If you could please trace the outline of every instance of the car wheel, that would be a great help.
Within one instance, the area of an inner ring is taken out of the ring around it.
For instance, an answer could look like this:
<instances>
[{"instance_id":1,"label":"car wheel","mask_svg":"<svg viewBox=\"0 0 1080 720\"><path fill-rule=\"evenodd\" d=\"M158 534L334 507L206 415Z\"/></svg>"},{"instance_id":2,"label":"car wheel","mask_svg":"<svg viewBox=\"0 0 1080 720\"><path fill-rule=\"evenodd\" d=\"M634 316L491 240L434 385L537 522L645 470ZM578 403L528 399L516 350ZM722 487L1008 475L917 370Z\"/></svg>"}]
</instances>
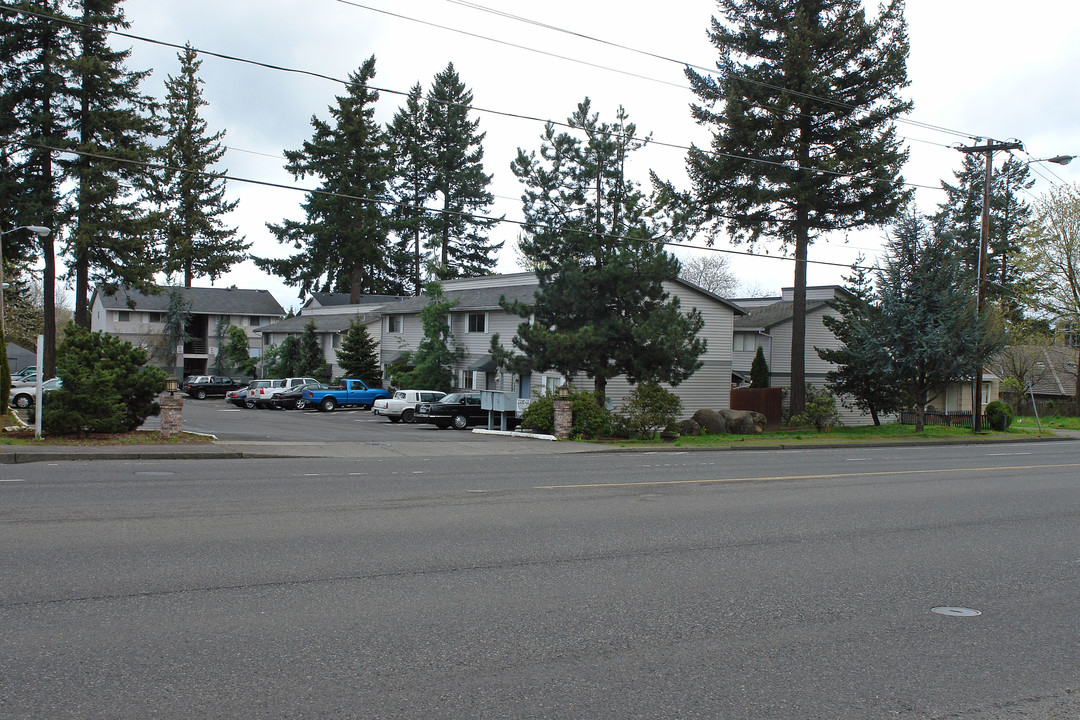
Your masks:
<instances>
[{"instance_id":1,"label":"car wheel","mask_svg":"<svg viewBox=\"0 0 1080 720\"><path fill-rule=\"evenodd\" d=\"M13 401L14 404L17 408L24 409L28 408L32 403L32 400L30 396L24 394L20 394L15 397Z\"/></svg>"},{"instance_id":2,"label":"car wheel","mask_svg":"<svg viewBox=\"0 0 1080 720\"><path fill-rule=\"evenodd\" d=\"M321 411L329 412L334 410L337 404L335 400L331 397L327 397L321 402L320 407Z\"/></svg>"},{"instance_id":3,"label":"car wheel","mask_svg":"<svg viewBox=\"0 0 1080 720\"><path fill-rule=\"evenodd\" d=\"M202 389L198 389L195 396L197 400L202 400L206 399L207 395L206 391Z\"/></svg>"},{"instance_id":4,"label":"car wheel","mask_svg":"<svg viewBox=\"0 0 1080 720\"><path fill-rule=\"evenodd\" d=\"M256 406L255 400L248 399L244 401L244 406L248 409L254 409Z\"/></svg>"},{"instance_id":5,"label":"car wheel","mask_svg":"<svg viewBox=\"0 0 1080 720\"><path fill-rule=\"evenodd\" d=\"M468 418L464 415L459 414L452 417L452 424L455 429L460 430L465 430L468 426Z\"/></svg>"},{"instance_id":6,"label":"car wheel","mask_svg":"<svg viewBox=\"0 0 1080 720\"><path fill-rule=\"evenodd\" d=\"M301 410L305 408L307 403L303 398L297 400L294 406L294 409Z\"/></svg>"},{"instance_id":7,"label":"car wheel","mask_svg":"<svg viewBox=\"0 0 1080 720\"><path fill-rule=\"evenodd\" d=\"M403 410L401 417L401 421L402 420L407 423L413 423L415 419L414 416L414 409L408 408Z\"/></svg>"},{"instance_id":8,"label":"car wheel","mask_svg":"<svg viewBox=\"0 0 1080 720\"><path fill-rule=\"evenodd\" d=\"M392 423L397 423L401 421L401 417L396 417L388 416L388 420Z\"/></svg>"}]
</instances>

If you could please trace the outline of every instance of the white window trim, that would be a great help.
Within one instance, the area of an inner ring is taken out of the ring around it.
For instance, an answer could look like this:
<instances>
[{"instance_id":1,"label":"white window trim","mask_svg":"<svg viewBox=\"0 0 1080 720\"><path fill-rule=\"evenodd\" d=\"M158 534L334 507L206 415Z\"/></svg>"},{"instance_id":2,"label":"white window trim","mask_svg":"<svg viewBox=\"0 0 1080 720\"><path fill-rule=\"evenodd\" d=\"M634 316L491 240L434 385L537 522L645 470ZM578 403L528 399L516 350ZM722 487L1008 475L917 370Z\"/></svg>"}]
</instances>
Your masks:
<instances>
[{"instance_id":1,"label":"white window trim","mask_svg":"<svg viewBox=\"0 0 1080 720\"><path fill-rule=\"evenodd\" d=\"M490 328L490 322L489 313L485 311L486 312L480 312L468 313L467 316L466 332L474 334L489 334ZM482 331L478 330L471 330L472 318L474 316L480 316L482 315L484 319L484 328Z\"/></svg>"}]
</instances>

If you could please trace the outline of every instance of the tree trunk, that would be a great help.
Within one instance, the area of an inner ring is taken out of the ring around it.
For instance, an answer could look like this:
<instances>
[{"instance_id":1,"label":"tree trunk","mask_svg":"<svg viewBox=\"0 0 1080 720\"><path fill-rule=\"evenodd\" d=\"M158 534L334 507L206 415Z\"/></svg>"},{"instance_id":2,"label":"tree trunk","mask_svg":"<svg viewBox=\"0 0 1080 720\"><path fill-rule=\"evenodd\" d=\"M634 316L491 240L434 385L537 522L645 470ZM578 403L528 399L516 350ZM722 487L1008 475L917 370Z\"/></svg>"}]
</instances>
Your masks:
<instances>
[{"instance_id":1,"label":"tree trunk","mask_svg":"<svg viewBox=\"0 0 1080 720\"><path fill-rule=\"evenodd\" d=\"M1078 350L1077 373L1077 377L1074 390L1075 390L1074 397L1075 404L1074 411L1076 416L1080 416L1080 350Z\"/></svg>"},{"instance_id":2,"label":"tree trunk","mask_svg":"<svg viewBox=\"0 0 1080 720\"><path fill-rule=\"evenodd\" d=\"M805 409L805 345L806 311L807 259L809 239L806 224L801 222L796 231L795 283L793 300L792 317L790 400L790 412L792 416L802 413Z\"/></svg>"}]
</instances>

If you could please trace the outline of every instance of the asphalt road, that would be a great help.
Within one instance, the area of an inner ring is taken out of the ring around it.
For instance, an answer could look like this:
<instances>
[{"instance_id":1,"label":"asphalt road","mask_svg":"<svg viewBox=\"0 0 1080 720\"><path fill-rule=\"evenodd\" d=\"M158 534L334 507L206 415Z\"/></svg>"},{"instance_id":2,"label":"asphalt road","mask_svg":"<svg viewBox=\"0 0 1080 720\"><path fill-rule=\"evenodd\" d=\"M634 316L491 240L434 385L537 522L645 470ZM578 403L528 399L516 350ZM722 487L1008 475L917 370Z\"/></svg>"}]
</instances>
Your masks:
<instances>
[{"instance_id":1,"label":"asphalt road","mask_svg":"<svg viewBox=\"0 0 1080 720\"><path fill-rule=\"evenodd\" d=\"M0 467L0 718L809 718L1076 718L1080 712L1080 446L1063 442L1027 445L808 451L530 455L514 459L416 457L363 463L325 460L44 463ZM934 607L972 608L980 616L934 613Z\"/></svg>"}]
</instances>

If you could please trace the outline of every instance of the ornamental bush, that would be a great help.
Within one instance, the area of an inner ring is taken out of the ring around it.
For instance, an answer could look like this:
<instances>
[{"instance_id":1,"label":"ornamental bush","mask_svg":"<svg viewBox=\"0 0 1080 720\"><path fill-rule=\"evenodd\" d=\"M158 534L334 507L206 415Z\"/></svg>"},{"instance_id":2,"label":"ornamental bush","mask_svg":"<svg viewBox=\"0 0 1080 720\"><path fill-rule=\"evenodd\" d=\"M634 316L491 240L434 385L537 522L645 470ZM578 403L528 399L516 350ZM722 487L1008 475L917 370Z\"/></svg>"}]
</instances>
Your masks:
<instances>
[{"instance_id":1,"label":"ornamental bush","mask_svg":"<svg viewBox=\"0 0 1080 720\"><path fill-rule=\"evenodd\" d=\"M628 397L623 407L622 419L631 437L649 439L659 430L675 422L682 410L681 401L678 396L654 382L645 382L637 385Z\"/></svg>"},{"instance_id":2,"label":"ornamental bush","mask_svg":"<svg viewBox=\"0 0 1080 720\"><path fill-rule=\"evenodd\" d=\"M572 414L571 438L593 438L610 434L611 414L601 406L592 391L571 391L570 397ZM521 426L535 430L540 433L550 434L554 433L554 406L555 394L545 393L534 398L522 416Z\"/></svg>"},{"instance_id":3,"label":"ornamental bush","mask_svg":"<svg viewBox=\"0 0 1080 720\"><path fill-rule=\"evenodd\" d=\"M1008 404L1001 401L993 401L986 406L985 414L988 428L994 430L1003 431L1007 429L1013 420L1013 413L1012 409Z\"/></svg>"},{"instance_id":4,"label":"ornamental bush","mask_svg":"<svg viewBox=\"0 0 1080 720\"><path fill-rule=\"evenodd\" d=\"M166 373L159 368L145 365L149 359L148 352L114 336L100 332L93 332L69 322L57 354L57 373L63 387L46 393L42 403L42 428L48 434L84 434L92 432L116 433L132 431L142 425L146 418L159 412L157 396L164 388Z\"/></svg>"},{"instance_id":5,"label":"ornamental bush","mask_svg":"<svg viewBox=\"0 0 1080 720\"><path fill-rule=\"evenodd\" d=\"M829 391L806 384L806 402L804 412L790 419L791 424L797 426L812 426L820 433L840 424L839 415L836 405L836 399Z\"/></svg>"}]
</instances>

